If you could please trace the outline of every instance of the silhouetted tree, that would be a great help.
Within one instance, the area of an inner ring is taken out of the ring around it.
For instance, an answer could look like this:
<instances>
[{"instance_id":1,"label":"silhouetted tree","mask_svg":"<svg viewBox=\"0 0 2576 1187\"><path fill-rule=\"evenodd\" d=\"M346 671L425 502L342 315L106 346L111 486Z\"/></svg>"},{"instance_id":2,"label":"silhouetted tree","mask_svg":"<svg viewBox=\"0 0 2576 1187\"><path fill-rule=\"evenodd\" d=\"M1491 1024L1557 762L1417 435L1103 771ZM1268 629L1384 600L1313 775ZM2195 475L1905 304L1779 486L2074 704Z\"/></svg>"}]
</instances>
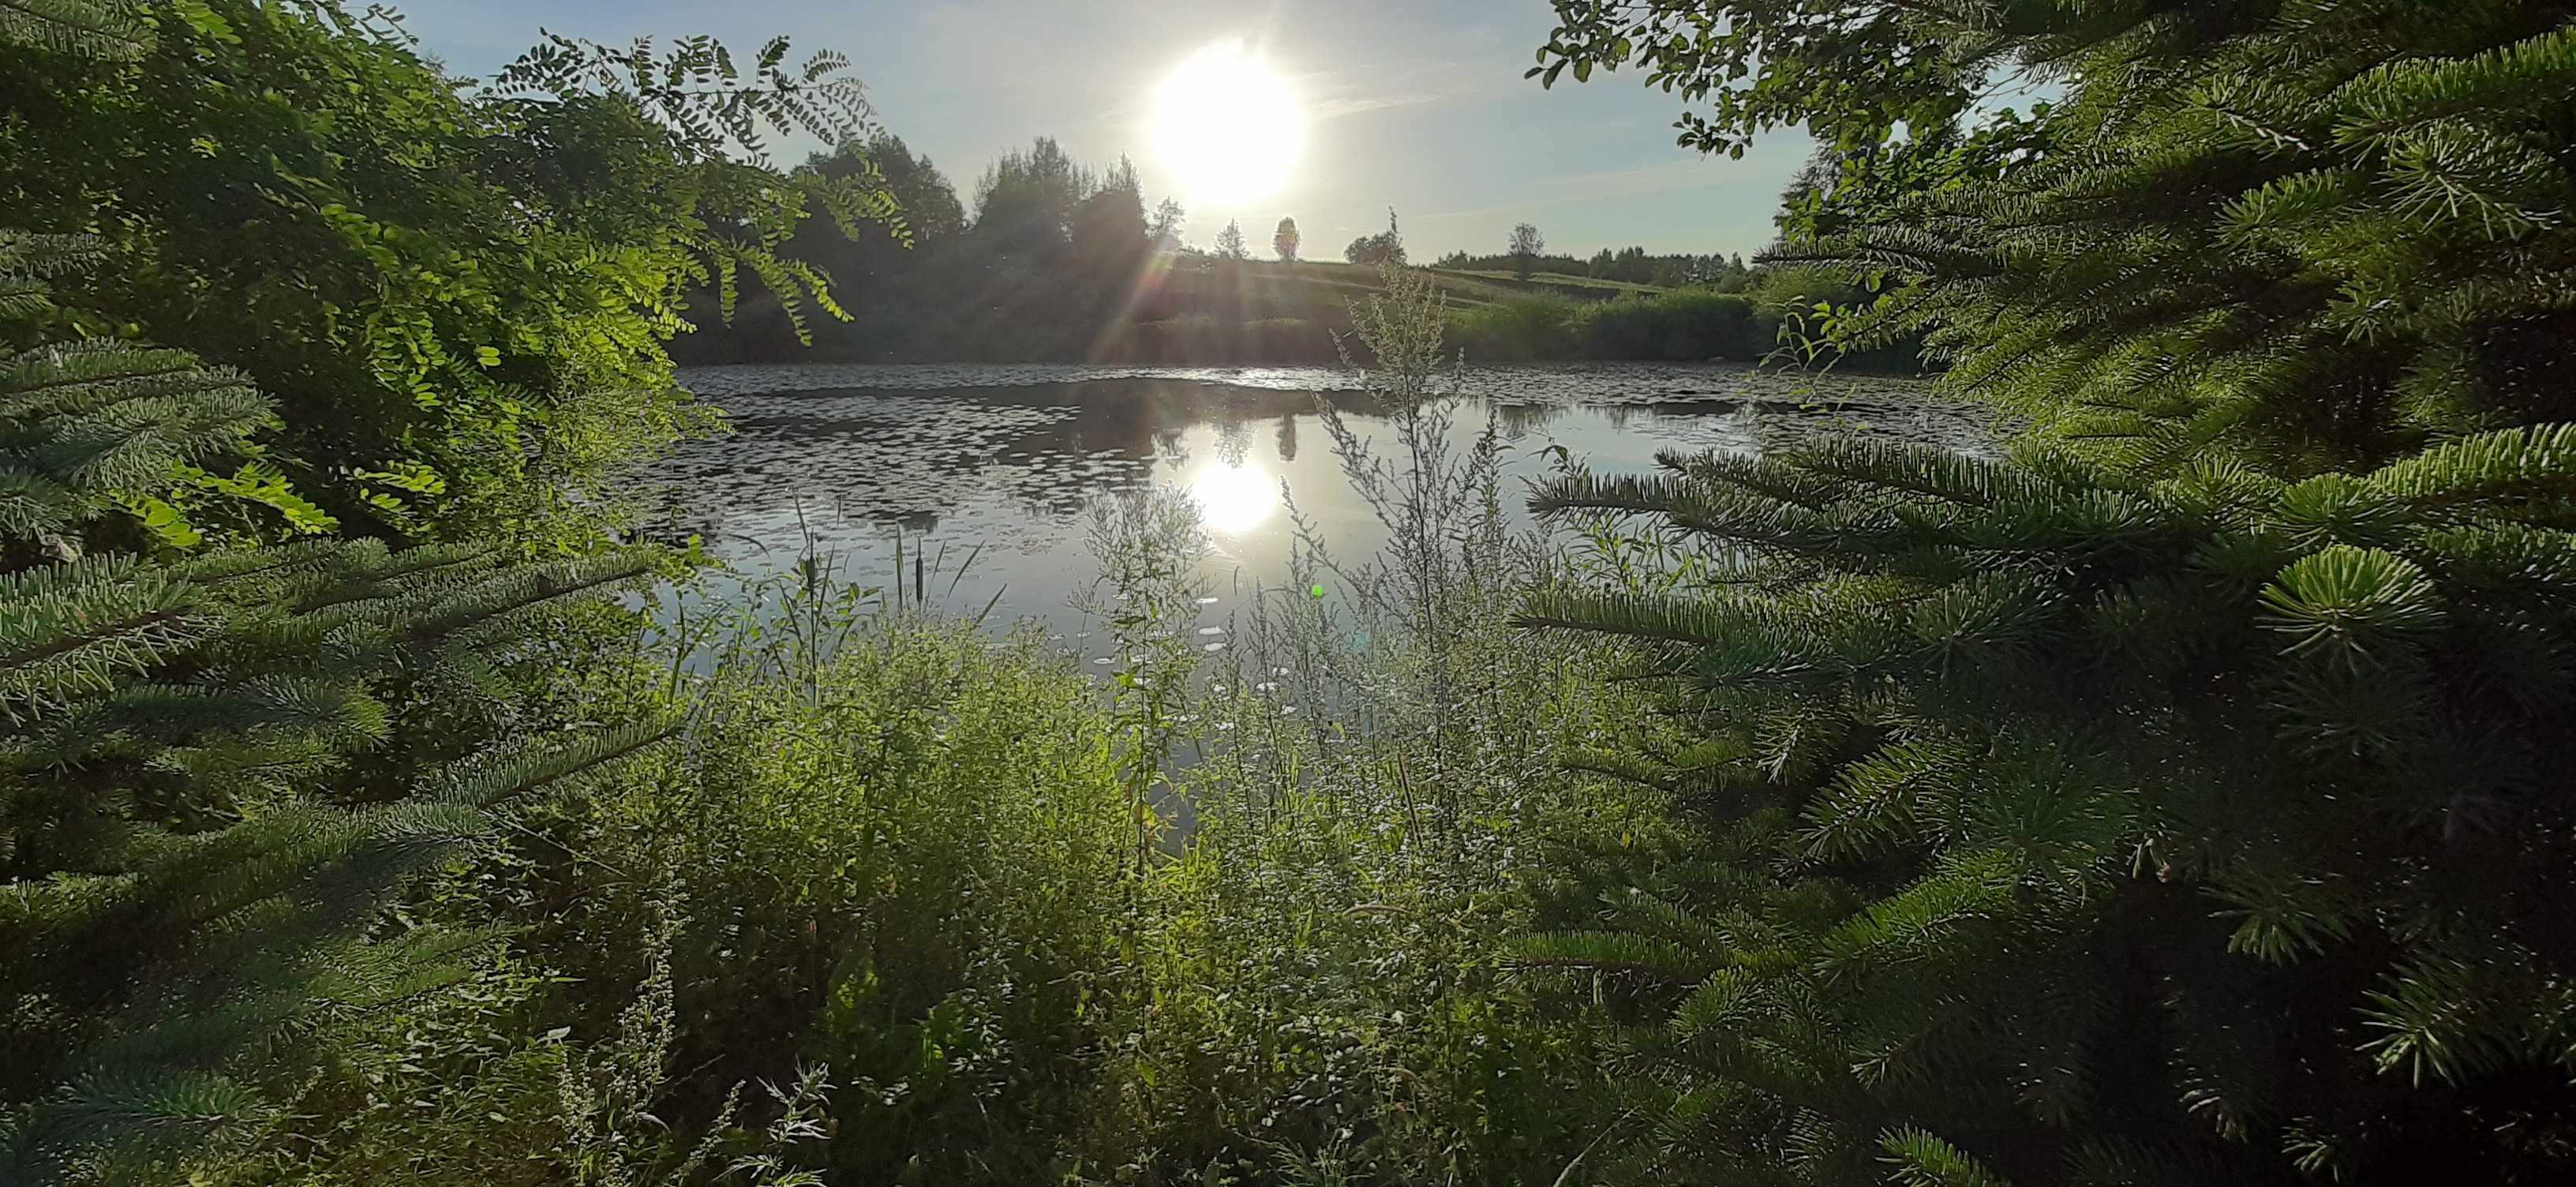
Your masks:
<instances>
[{"instance_id":1,"label":"silhouetted tree","mask_svg":"<svg viewBox=\"0 0 2576 1187\"><path fill-rule=\"evenodd\" d=\"M1218 257L1235 260L1249 259L1249 251L1238 221L1230 219L1228 223L1217 236L1214 243L1213 252Z\"/></svg>"},{"instance_id":2,"label":"silhouetted tree","mask_svg":"<svg viewBox=\"0 0 2576 1187\"><path fill-rule=\"evenodd\" d=\"M1407 261L1395 210L1389 207L1389 228L1380 234L1358 237L1346 248L1345 259L1354 264L1403 264Z\"/></svg>"},{"instance_id":3,"label":"silhouetted tree","mask_svg":"<svg viewBox=\"0 0 2576 1187\"><path fill-rule=\"evenodd\" d=\"M1038 262L1056 259L1070 239L1074 207L1100 187L1094 174L1073 162L1051 137L1037 137L1027 152L1011 152L989 168L977 184L974 232L986 249L1002 257L1021 262Z\"/></svg>"},{"instance_id":4,"label":"silhouetted tree","mask_svg":"<svg viewBox=\"0 0 2576 1187\"><path fill-rule=\"evenodd\" d=\"M1299 258L1300 234L1292 217L1283 217L1278 223L1273 240L1274 252L1281 261L1294 262Z\"/></svg>"},{"instance_id":5,"label":"silhouetted tree","mask_svg":"<svg viewBox=\"0 0 2576 1187\"><path fill-rule=\"evenodd\" d=\"M1132 162L1122 156L1117 166L1109 172L1099 189L1075 204L1068 233L1077 259L1087 271L1124 270L1125 265L1145 255L1152 248L1152 234L1142 206L1141 187Z\"/></svg>"},{"instance_id":6,"label":"silhouetted tree","mask_svg":"<svg viewBox=\"0 0 2576 1187\"><path fill-rule=\"evenodd\" d=\"M1539 230L1534 224L1523 222L1515 226L1510 235L1507 252L1515 260L1515 273L1518 278L1526 280L1533 273L1536 258L1544 251L1544 240Z\"/></svg>"},{"instance_id":7,"label":"silhouetted tree","mask_svg":"<svg viewBox=\"0 0 2576 1187\"><path fill-rule=\"evenodd\" d=\"M1185 209L1176 200L1168 197L1158 204L1151 219L1149 233L1155 247L1160 250L1175 250L1180 247L1185 224Z\"/></svg>"}]
</instances>

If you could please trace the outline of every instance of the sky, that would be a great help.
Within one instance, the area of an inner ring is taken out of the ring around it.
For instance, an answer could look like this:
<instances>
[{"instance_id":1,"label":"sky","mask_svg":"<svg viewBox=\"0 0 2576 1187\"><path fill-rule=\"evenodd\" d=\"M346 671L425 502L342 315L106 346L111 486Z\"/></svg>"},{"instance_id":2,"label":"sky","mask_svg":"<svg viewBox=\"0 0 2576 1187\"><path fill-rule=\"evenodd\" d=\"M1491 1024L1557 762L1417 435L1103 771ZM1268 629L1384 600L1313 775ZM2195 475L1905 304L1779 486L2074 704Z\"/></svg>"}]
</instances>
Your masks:
<instances>
[{"instance_id":1,"label":"sky","mask_svg":"<svg viewBox=\"0 0 2576 1187\"><path fill-rule=\"evenodd\" d=\"M1550 250L1587 256L1597 248L1642 245L1651 252L1752 253L1769 243L1778 195L1811 148L1794 129L1762 137L1742 160L1703 156L1673 143L1680 100L1647 87L1633 69L1547 90L1522 77L1553 24L1544 0L834 0L412 0L397 5L423 49L462 74L490 74L537 40L540 30L609 42L710 34L746 55L773 34L791 36L796 50L840 49L868 86L878 122L937 163L971 209L974 180L993 159L1039 135L1053 136L1075 160L1107 166L1124 153L1137 163L1148 205L1172 195L1190 209L1186 239L1203 247L1233 217L1261 255L1280 216L1296 218L1309 256L1332 257L1353 237L1383 229L1389 205L1399 212L1409 254L1425 260L1454 249L1500 254L1515 222L1538 225ZM1207 202L1158 153L1152 125L1158 84L1191 55L1226 41L1245 41L1292 86L1308 120L1299 162L1280 191L1257 201ZM809 144L786 144L776 153L782 165L800 160Z\"/></svg>"}]
</instances>

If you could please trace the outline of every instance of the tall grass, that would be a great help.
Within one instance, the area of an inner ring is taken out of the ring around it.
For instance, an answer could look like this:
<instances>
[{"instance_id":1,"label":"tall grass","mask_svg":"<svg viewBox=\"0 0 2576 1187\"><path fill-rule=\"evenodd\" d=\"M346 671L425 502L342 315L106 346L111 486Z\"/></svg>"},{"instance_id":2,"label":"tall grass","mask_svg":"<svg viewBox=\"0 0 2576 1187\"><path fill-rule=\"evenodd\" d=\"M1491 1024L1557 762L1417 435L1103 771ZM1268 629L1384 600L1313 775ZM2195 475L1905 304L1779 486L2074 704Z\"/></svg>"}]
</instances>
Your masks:
<instances>
[{"instance_id":1,"label":"tall grass","mask_svg":"<svg viewBox=\"0 0 2576 1187\"><path fill-rule=\"evenodd\" d=\"M1490 425L1461 437L1438 293L1400 272L1353 313L1370 389L1390 428L1380 447L1329 407L1320 411L1345 475L1388 532L1384 552L1344 557L1301 516L1291 585L1259 591L1231 631L1237 645L1192 675L1187 763L1170 774L1196 820L1149 885L1148 994L1127 1044L1106 1071L1099 1123L1082 1163L1097 1174L1137 1165L1170 1182L1550 1182L1565 1173L1604 1118L1589 1032L1540 1022L1533 993L1504 962L1499 941L1525 924L1558 846L1651 829L1652 807L1566 775L1559 759L1630 711L1587 654L1510 630L1505 607L1555 564L1543 540L1510 529L1502 510L1500 435Z\"/></svg>"}]
</instances>

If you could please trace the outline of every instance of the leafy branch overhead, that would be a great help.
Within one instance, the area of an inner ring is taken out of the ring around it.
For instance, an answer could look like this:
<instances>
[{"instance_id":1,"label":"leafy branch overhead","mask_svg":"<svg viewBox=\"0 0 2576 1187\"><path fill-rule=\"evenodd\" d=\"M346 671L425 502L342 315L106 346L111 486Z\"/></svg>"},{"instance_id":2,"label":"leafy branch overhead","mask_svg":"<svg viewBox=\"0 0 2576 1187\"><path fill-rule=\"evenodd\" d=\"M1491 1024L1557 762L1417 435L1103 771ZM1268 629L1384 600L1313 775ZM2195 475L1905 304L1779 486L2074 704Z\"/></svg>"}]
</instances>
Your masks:
<instances>
[{"instance_id":1,"label":"leafy branch overhead","mask_svg":"<svg viewBox=\"0 0 2576 1187\"><path fill-rule=\"evenodd\" d=\"M588 94L626 95L677 135L685 152L703 159L738 151L756 162L766 160L768 136L775 132L801 132L833 146L863 140L876 130L863 83L847 74L848 57L833 50L817 51L795 66L788 65L789 39L776 36L762 45L746 78L728 47L705 35L676 40L667 51L657 51L652 38L640 38L623 48L547 33L542 41L497 73L486 88L494 96L541 95L557 99Z\"/></svg>"},{"instance_id":2,"label":"leafy branch overhead","mask_svg":"<svg viewBox=\"0 0 2576 1187\"><path fill-rule=\"evenodd\" d=\"M2576 196L2561 113L2576 96L2576 32L2553 4L2301 1L2213 7L2180 1L2073 7L2037 0L1760 4L1697 0L1563 0L1546 70L1635 64L1694 106L1685 140L1733 150L1762 129L1803 121L1834 145L1773 263L1832 269L1881 292L1838 332L1855 345L1923 340L1951 392L2004 404L2055 436L2138 473L2161 473L2204 450L2235 451L2291 473L2374 465L2449 435L2576 416L2557 377L2568 367ZM2067 92L2032 118L1972 113L1968 101L1999 86L2058 82Z\"/></svg>"},{"instance_id":3,"label":"leafy branch overhead","mask_svg":"<svg viewBox=\"0 0 2576 1187\"><path fill-rule=\"evenodd\" d=\"M483 92L496 101L538 96L557 101L598 94L623 98L671 131L681 155L708 170L707 192L725 202L689 240L698 262L689 279L713 284L720 318L729 324L735 315L741 276L747 271L774 295L801 344L812 345L804 311L809 304L835 320L850 321L820 266L778 254L804 217L827 216L844 237L857 238L866 224L878 224L897 239L910 242L900 206L874 163L830 175L804 168L782 177L767 170L769 136L800 133L837 147L863 144L879 133L862 82L846 73L849 59L836 51L817 51L796 67L786 64L791 43L783 36L765 42L745 75L727 46L706 36L685 38L660 51L649 37L619 48L552 33L495 75Z\"/></svg>"},{"instance_id":4,"label":"leafy branch overhead","mask_svg":"<svg viewBox=\"0 0 2576 1187\"><path fill-rule=\"evenodd\" d=\"M898 205L874 169L780 172L759 163L753 150L778 135L837 137L871 130L863 89L830 54L790 61L782 44L740 60L708 40L618 50L550 40L489 84L464 86L423 55L390 11L327 0L274 5L243 0L21 0L7 10L18 23L73 14L123 37L114 44L37 34L0 41L8 72L63 103L14 106L0 150L0 186L25 197L11 219L33 231L95 235L102 262L56 286L63 340L104 335L152 341L253 378L278 412L255 452L142 509L181 540L184 520L232 501L266 503L299 532L334 523L421 540L503 530L540 549L576 548L627 513L612 476L626 460L708 428L713 416L674 387L668 341L727 314L739 283L771 287L798 328L813 311L846 316L829 274L787 251L796 227L811 218L847 234L907 231Z\"/></svg>"}]
</instances>

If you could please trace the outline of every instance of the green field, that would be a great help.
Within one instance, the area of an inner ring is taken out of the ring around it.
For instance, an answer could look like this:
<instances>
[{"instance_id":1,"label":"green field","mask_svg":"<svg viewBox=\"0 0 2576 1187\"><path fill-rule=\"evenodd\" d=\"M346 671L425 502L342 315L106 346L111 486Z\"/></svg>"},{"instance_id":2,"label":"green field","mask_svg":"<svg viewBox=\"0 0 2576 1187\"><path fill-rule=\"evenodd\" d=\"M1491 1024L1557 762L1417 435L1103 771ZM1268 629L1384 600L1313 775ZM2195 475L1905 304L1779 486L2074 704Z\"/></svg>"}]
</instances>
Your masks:
<instances>
[{"instance_id":1,"label":"green field","mask_svg":"<svg viewBox=\"0 0 2576 1187\"><path fill-rule=\"evenodd\" d=\"M1673 289L1544 273L1522 282L1503 275L1434 269L1418 271L1440 294L1450 345L1475 361L1759 361L1779 346L1780 308L1803 308L1819 295L1849 301L1850 293L1817 293L1784 276L1769 293L1720 293L1705 289ZM1383 278L1376 267L1327 262L1240 261L1169 255L1156 258L1120 331L1090 340L1091 358L1102 361L1199 365L1241 362L1333 362L1337 357L1335 340L1352 332L1352 306L1383 291ZM1915 353L1909 347L1847 360L1851 365L1911 372Z\"/></svg>"},{"instance_id":2,"label":"green field","mask_svg":"<svg viewBox=\"0 0 2576 1187\"><path fill-rule=\"evenodd\" d=\"M1380 291L1380 280L1377 266L1321 261L1227 261L1201 256L1164 256L1173 282L1187 288L1229 277L1251 303L1281 308L1310 307L1319 299L1343 300ZM1505 272L1425 269L1453 306L1481 306L1528 294L1558 295L1579 300L1603 300L1629 293L1658 294L1669 290L1654 286L1544 272L1522 281ZM1268 316L1302 316L1292 312Z\"/></svg>"},{"instance_id":3,"label":"green field","mask_svg":"<svg viewBox=\"0 0 2576 1187\"><path fill-rule=\"evenodd\" d=\"M1506 270L1474 270L1429 268L1435 276L1499 284L1517 291L1572 291L1571 295L1597 299L1602 296L1629 293L1655 294L1671 290L1663 286L1553 272L1536 272L1525 281Z\"/></svg>"}]
</instances>

